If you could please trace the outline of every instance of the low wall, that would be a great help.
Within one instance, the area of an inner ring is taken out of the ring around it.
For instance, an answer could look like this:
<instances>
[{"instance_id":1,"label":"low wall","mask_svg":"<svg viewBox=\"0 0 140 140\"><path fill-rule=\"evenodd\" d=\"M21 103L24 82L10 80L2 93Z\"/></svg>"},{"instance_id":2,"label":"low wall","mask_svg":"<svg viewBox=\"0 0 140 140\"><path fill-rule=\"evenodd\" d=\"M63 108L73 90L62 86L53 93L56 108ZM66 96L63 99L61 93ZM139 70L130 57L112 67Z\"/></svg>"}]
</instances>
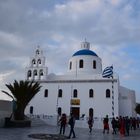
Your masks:
<instances>
[{"instance_id":1,"label":"low wall","mask_svg":"<svg viewBox=\"0 0 140 140\"><path fill-rule=\"evenodd\" d=\"M6 111L0 111L0 127L3 127L5 122L5 118L8 117L10 117L11 113L12 112Z\"/></svg>"},{"instance_id":2,"label":"low wall","mask_svg":"<svg viewBox=\"0 0 140 140\"><path fill-rule=\"evenodd\" d=\"M57 116L57 115L50 116L46 115L42 115L44 114L40 115L28 115L28 117L33 118L37 118L43 121L44 121L44 123L51 125L56 126L59 119ZM75 127L84 128L88 128L88 123L87 122L88 118L82 118L84 119L76 120ZM103 129L103 118L94 118L94 121L93 128L98 129ZM110 123L111 121L112 120L109 121L110 125L109 123L109 125L111 129L111 123ZM67 121L69 118L68 116Z\"/></svg>"},{"instance_id":3,"label":"low wall","mask_svg":"<svg viewBox=\"0 0 140 140\"><path fill-rule=\"evenodd\" d=\"M10 117L12 112L12 102L10 101L0 100L0 127L3 127L4 125L5 119L6 117Z\"/></svg>"}]
</instances>

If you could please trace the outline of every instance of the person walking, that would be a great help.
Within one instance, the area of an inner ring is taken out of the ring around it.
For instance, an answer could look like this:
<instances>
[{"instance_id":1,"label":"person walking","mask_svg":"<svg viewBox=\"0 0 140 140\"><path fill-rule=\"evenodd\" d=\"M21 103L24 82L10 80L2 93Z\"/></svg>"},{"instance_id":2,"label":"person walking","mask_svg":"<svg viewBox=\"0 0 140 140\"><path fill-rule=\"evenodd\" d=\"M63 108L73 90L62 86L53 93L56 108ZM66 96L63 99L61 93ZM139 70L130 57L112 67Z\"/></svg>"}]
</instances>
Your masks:
<instances>
[{"instance_id":1,"label":"person walking","mask_svg":"<svg viewBox=\"0 0 140 140\"><path fill-rule=\"evenodd\" d=\"M68 124L70 125L70 132L68 137L66 138L70 139L72 134L73 134L73 137L71 138L76 138L74 130L75 123L75 119L73 114L71 114Z\"/></svg>"},{"instance_id":2,"label":"person walking","mask_svg":"<svg viewBox=\"0 0 140 140\"><path fill-rule=\"evenodd\" d=\"M121 136L125 136L125 121L124 117L121 117L120 115L119 121L120 129L119 127L120 134Z\"/></svg>"},{"instance_id":3,"label":"person walking","mask_svg":"<svg viewBox=\"0 0 140 140\"><path fill-rule=\"evenodd\" d=\"M113 117L111 122L113 131L112 134L116 134L117 122L115 118Z\"/></svg>"},{"instance_id":4,"label":"person walking","mask_svg":"<svg viewBox=\"0 0 140 140\"><path fill-rule=\"evenodd\" d=\"M63 135L65 134L65 129L67 120L66 115L67 114L62 114L62 115L59 121L60 123L60 133L58 134L61 134L63 130Z\"/></svg>"},{"instance_id":5,"label":"person walking","mask_svg":"<svg viewBox=\"0 0 140 140\"><path fill-rule=\"evenodd\" d=\"M103 128L104 126L103 133L104 134L107 129L107 134L109 134L109 119L107 114L103 121L103 126L104 124Z\"/></svg>"},{"instance_id":6,"label":"person walking","mask_svg":"<svg viewBox=\"0 0 140 140\"><path fill-rule=\"evenodd\" d=\"M132 119L132 126L133 130L136 130L136 120L134 116Z\"/></svg>"},{"instance_id":7,"label":"person walking","mask_svg":"<svg viewBox=\"0 0 140 140\"><path fill-rule=\"evenodd\" d=\"M126 116L125 121L125 125L126 135L129 136L130 123L130 118L129 120L128 116Z\"/></svg>"},{"instance_id":8,"label":"person walking","mask_svg":"<svg viewBox=\"0 0 140 140\"><path fill-rule=\"evenodd\" d=\"M89 129L89 133L93 132L92 131L93 123L93 117L91 116L89 116L88 123Z\"/></svg>"}]
</instances>

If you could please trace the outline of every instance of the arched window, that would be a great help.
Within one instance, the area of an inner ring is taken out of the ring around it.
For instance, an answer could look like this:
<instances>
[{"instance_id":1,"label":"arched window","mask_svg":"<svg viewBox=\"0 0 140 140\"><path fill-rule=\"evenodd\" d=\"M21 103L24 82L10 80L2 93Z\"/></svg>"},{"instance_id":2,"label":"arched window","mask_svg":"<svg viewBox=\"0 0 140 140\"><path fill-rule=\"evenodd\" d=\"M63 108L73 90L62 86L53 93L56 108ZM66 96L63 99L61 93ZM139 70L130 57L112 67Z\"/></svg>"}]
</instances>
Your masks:
<instances>
[{"instance_id":1,"label":"arched window","mask_svg":"<svg viewBox=\"0 0 140 140\"><path fill-rule=\"evenodd\" d=\"M36 62L34 58L32 61L32 64L36 64Z\"/></svg>"},{"instance_id":2,"label":"arched window","mask_svg":"<svg viewBox=\"0 0 140 140\"><path fill-rule=\"evenodd\" d=\"M37 70L34 70L34 76L38 75L37 74Z\"/></svg>"},{"instance_id":3,"label":"arched window","mask_svg":"<svg viewBox=\"0 0 140 140\"><path fill-rule=\"evenodd\" d=\"M92 98L94 97L94 93L93 89L90 89L89 92L89 97Z\"/></svg>"},{"instance_id":4,"label":"arched window","mask_svg":"<svg viewBox=\"0 0 140 140\"><path fill-rule=\"evenodd\" d=\"M93 64L93 69L96 69L96 61L94 59Z\"/></svg>"},{"instance_id":5,"label":"arched window","mask_svg":"<svg viewBox=\"0 0 140 140\"><path fill-rule=\"evenodd\" d=\"M110 89L107 89L106 92L106 98L110 98Z\"/></svg>"},{"instance_id":6,"label":"arched window","mask_svg":"<svg viewBox=\"0 0 140 140\"><path fill-rule=\"evenodd\" d=\"M44 97L48 97L48 89L45 89L44 96Z\"/></svg>"},{"instance_id":7,"label":"arched window","mask_svg":"<svg viewBox=\"0 0 140 140\"><path fill-rule=\"evenodd\" d=\"M79 61L79 68L83 68L84 67L84 63L82 59Z\"/></svg>"},{"instance_id":8,"label":"arched window","mask_svg":"<svg viewBox=\"0 0 140 140\"><path fill-rule=\"evenodd\" d=\"M62 89L59 89L58 93L58 97L62 97Z\"/></svg>"},{"instance_id":9,"label":"arched window","mask_svg":"<svg viewBox=\"0 0 140 140\"><path fill-rule=\"evenodd\" d=\"M90 108L89 111L89 116L92 117L93 117L94 113L93 115L94 111L93 108Z\"/></svg>"},{"instance_id":10,"label":"arched window","mask_svg":"<svg viewBox=\"0 0 140 140\"><path fill-rule=\"evenodd\" d=\"M70 66L69 68L71 71L72 67L72 62L70 62Z\"/></svg>"},{"instance_id":11,"label":"arched window","mask_svg":"<svg viewBox=\"0 0 140 140\"><path fill-rule=\"evenodd\" d=\"M42 69L39 71L41 77L42 75L43 77L43 69Z\"/></svg>"},{"instance_id":12,"label":"arched window","mask_svg":"<svg viewBox=\"0 0 140 140\"><path fill-rule=\"evenodd\" d=\"M30 106L30 114L33 114L33 106Z\"/></svg>"},{"instance_id":13,"label":"arched window","mask_svg":"<svg viewBox=\"0 0 140 140\"><path fill-rule=\"evenodd\" d=\"M36 53L38 56L39 54L39 50L37 48Z\"/></svg>"},{"instance_id":14,"label":"arched window","mask_svg":"<svg viewBox=\"0 0 140 140\"><path fill-rule=\"evenodd\" d=\"M58 115L61 116L62 112L62 111L61 107L58 107Z\"/></svg>"},{"instance_id":15,"label":"arched window","mask_svg":"<svg viewBox=\"0 0 140 140\"><path fill-rule=\"evenodd\" d=\"M77 89L74 89L73 92L73 97L76 98L78 97L78 94Z\"/></svg>"},{"instance_id":16,"label":"arched window","mask_svg":"<svg viewBox=\"0 0 140 140\"><path fill-rule=\"evenodd\" d=\"M38 64L41 64L41 59L38 59Z\"/></svg>"},{"instance_id":17,"label":"arched window","mask_svg":"<svg viewBox=\"0 0 140 140\"><path fill-rule=\"evenodd\" d=\"M30 69L28 72L28 77L31 77L32 74Z\"/></svg>"}]
</instances>

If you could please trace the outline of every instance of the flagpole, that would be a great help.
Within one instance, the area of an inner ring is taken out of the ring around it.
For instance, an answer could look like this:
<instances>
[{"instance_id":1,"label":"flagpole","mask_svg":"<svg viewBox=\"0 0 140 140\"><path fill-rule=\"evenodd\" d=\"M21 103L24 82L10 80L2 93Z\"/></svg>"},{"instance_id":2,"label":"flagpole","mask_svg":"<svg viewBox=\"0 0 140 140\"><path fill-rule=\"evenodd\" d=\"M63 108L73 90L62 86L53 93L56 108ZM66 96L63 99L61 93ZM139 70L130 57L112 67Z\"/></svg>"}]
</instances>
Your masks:
<instances>
[{"instance_id":1,"label":"flagpole","mask_svg":"<svg viewBox=\"0 0 140 140\"><path fill-rule=\"evenodd\" d=\"M111 77L112 77L112 115L114 118L114 75L113 77L114 73L114 71ZM113 68L113 65L112 66Z\"/></svg>"},{"instance_id":2,"label":"flagpole","mask_svg":"<svg viewBox=\"0 0 140 140\"><path fill-rule=\"evenodd\" d=\"M113 73L114 75L113 70L113 65L111 66L109 66L104 69L102 75L104 78L111 78L111 81L112 85L111 83L112 88L111 86L112 92L112 115L114 118L114 80Z\"/></svg>"}]
</instances>

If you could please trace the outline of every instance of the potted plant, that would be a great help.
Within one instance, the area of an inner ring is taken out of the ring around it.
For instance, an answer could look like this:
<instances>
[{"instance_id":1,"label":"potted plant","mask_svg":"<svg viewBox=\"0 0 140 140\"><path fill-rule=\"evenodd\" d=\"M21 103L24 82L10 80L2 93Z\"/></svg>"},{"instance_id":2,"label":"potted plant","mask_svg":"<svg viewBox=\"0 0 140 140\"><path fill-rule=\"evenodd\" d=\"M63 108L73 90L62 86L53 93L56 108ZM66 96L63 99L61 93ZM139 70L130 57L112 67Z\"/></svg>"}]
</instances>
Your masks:
<instances>
[{"instance_id":1,"label":"potted plant","mask_svg":"<svg viewBox=\"0 0 140 140\"><path fill-rule=\"evenodd\" d=\"M13 115L13 117L11 117L10 118L10 119L5 119L9 122L4 123L6 124L6 127L8 127L8 125L12 127L12 126L19 127L29 126L31 125L31 121L27 119L27 118L24 113L26 107L33 97L39 92L41 87L39 83L38 82L30 81L22 81L24 80L19 81L19 82L15 80L13 84L6 84L6 86L10 91L12 93L5 92L7 91L1 91L6 94L13 99L13 112L11 116ZM12 120L11 118L14 118Z\"/></svg>"}]
</instances>

